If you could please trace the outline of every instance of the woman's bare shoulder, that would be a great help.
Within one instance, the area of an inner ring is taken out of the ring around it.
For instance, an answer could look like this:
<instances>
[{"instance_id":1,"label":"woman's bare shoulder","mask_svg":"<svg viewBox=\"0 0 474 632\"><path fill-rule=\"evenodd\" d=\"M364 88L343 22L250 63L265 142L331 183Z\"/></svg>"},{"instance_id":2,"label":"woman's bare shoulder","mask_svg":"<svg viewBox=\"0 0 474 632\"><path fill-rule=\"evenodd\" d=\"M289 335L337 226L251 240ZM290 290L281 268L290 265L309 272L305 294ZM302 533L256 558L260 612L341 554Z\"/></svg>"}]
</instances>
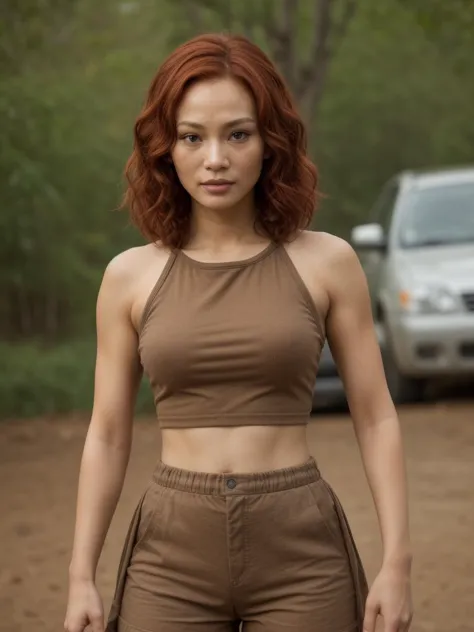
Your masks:
<instances>
[{"instance_id":1,"label":"woman's bare shoulder","mask_svg":"<svg viewBox=\"0 0 474 632\"><path fill-rule=\"evenodd\" d=\"M343 238L328 232L320 231L305 230L300 232L295 240L295 243L299 243L301 247L306 249L310 252L319 251L328 254L336 255L340 254L344 249L351 248L350 244Z\"/></svg>"},{"instance_id":2,"label":"woman's bare shoulder","mask_svg":"<svg viewBox=\"0 0 474 632\"><path fill-rule=\"evenodd\" d=\"M295 261L306 274L318 287L323 288L329 296L334 295L336 289L344 287L353 282L359 284L362 274L362 270L358 256L350 243L343 238L327 232L309 231L302 231L295 240L289 244L288 251Z\"/></svg>"},{"instance_id":3,"label":"woman's bare shoulder","mask_svg":"<svg viewBox=\"0 0 474 632\"><path fill-rule=\"evenodd\" d=\"M350 244L343 238L327 232L306 230L300 232L296 238L289 244L289 250L293 250L298 251L301 255L306 257L308 261L320 264L322 263L332 265L335 263L343 263L357 259L355 252Z\"/></svg>"},{"instance_id":4,"label":"woman's bare shoulder","mask_svg":"<svg viewBox=\"0 0 474 632\"><path fill-rule=\"evenodd\" d=\"M170 250L157 243L152 243L141 246L133 247L119 253L112 258L107 265L104 274L104 282L116 283L125 288L128 286L135 286L151 269L155 273L165 266L170 254Z\"/></svg>"},{"instance_id":5,"label":"woman's bare shoulder","mask_svg":"<svg viewBox=\"0 0 474 632\"><path fill-rule=\"evenodd\" d=\"M156 281L163 271L170 256L170 250L158 244L150 244L131 248L119 253L110 260L105 269L98 297L98 310L102 313L118 314L125 315L127 319L130 319L136 330L140 321L141 313L148 297Z\"/></svg>"}]
</instances>

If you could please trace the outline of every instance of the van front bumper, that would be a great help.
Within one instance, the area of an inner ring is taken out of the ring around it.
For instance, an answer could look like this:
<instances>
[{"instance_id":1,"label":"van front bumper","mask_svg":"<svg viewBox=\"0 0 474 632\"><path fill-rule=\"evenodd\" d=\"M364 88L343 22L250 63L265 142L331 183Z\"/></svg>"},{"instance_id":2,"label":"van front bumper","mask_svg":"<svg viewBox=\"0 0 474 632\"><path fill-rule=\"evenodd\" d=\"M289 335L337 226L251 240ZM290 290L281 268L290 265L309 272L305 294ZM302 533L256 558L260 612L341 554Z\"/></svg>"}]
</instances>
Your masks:
<instances>
[{"instance_id":1,"label":"van front bumper","mask_svg":"<svg viewBox=\"0 0 474 632\"><path fill-rule=\"evenodd\" d=\"M395 323L391 327L391 344L399 370L405 375L416 377L444 376L450 377L474 374L474 312L460 314L404 315Z\"/></svg>"}]
</instances>

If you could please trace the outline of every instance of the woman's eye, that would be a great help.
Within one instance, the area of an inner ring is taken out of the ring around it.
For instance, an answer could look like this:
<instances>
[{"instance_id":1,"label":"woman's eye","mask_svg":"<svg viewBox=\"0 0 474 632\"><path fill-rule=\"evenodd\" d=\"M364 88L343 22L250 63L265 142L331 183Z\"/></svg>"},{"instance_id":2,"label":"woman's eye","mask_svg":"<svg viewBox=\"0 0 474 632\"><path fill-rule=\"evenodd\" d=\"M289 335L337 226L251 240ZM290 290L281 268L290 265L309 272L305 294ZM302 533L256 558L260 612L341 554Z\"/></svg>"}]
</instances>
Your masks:
<instances>
[{"instance_id":1,"label":"woman's eye","mask_svg":"<svg viewBox=\"0 0 474 632\"><path fill-rule=\"evenodd\" d=\"M183 140L184 140L192 144L195 144L199 139L200 138L196 135L192 134L187 134L183 136Z\"/></svg>"},{"instance_id":2,"label":"woman's eye","mask_svg":"<svg viewBox=\"0 0 474 632\"><path fill-rule=\"evenodd\" d=\"M246 132L240 131L235 131L237 132L233 132L231 136L232 136L233 140L240 141L245 140L250 135Z\"/></svg>"}]
</instances>

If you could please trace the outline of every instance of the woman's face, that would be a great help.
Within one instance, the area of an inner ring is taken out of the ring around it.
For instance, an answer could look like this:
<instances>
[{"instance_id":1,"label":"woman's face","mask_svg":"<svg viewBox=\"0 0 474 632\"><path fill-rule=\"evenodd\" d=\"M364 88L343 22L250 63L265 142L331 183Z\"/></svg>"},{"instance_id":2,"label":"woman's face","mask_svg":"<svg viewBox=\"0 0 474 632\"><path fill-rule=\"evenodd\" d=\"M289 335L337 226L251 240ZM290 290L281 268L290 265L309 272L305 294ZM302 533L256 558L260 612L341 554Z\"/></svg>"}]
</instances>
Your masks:
<instances>
[{"instance_id":1,"label":"woman's face","mask_svg":"<svg viewBox=\"0 0 474 632\"><path fill-rule=\"evenodd\" d=\"M253 189L260 176L263 161L264 145L258 129L255 106L252 96L240 83L230 77L198 82L188 89L177 112L177 141L170 153L180 182L193 199L195 204L205 208L220 210L230 209L247 202L253 205Z\"/></svg>"}]
</instances>

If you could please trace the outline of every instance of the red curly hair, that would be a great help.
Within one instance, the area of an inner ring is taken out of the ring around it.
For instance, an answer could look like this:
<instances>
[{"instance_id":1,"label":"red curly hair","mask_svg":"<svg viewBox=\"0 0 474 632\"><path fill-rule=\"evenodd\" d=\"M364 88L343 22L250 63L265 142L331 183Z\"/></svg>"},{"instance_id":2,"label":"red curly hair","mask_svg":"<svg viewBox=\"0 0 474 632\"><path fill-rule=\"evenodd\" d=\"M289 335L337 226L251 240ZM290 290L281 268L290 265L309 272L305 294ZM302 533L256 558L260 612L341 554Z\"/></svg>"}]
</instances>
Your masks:
<instances>
[{"instance_id":1,"label":"red curly hair","mask_svg":"<svg viewBox=\"0 0 474 632\"><path fill-rule=\"evenodd\" d=\"M209 34L196 37L178 47L165 61L159 69L150 86L146 102L134 126L134 150L127 163L125 173L128 184L124 202L130 210L132 221L150 242L160 241L165 247L182 248L188 243L190 233L191 199L179 180L169 155L177 139L176 122L177 110L187 88L196 81L230 76L240 81L254 97L259 126L266 152L261 174L255 188L255 199L258 212L256 228L277 243L284 242L309 225L316 207L318 178L316 168L307 156L307 140L305 128L283 79L263 51L243 36Z\"/></svg>"}]
</instances>

